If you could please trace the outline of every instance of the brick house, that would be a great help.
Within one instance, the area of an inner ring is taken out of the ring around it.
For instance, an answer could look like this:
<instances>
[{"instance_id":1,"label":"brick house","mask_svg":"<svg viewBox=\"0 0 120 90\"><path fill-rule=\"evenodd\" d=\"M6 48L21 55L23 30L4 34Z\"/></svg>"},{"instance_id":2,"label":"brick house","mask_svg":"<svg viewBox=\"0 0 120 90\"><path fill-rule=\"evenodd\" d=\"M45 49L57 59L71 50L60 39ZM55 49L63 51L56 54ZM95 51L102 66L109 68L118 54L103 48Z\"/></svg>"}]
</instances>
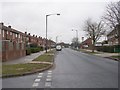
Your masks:
<instances>
[{"instance_id":1,"label":"brick house","mask_svg":"<svg viewBox=\"0 0 120 90\"><path fill-rule=\"evenodd\" d=\"M44 49L46 44L46 39L39 36L38 38L36 34L36 36L34 35L32 36L29 32L27 35L27 32L23 33L19 31L12 28L10 27L12 26L8 26L8 27L3 24L5 23L0 23L0 60L3 61L7 61L11 60L25 56L26 56L26 46L32 44L34 44L38 46L42 46ZM48 43L47 43L50 48L50 44L51 45L55 44L55 42L51 40L48 40Z\"/></svg>"},{"instance_id":2,"label":"brick house","mask_svg":"<svg viewBox=\"0 0 120 90\"><path fill-rule=\"evenodd\" d=\"M0 23L0 27L1 25L0 30L1 44L2 49L1 52L2 56L1 54L2 58L2 61L6 61L21 57L25 56L26 55L25 44L25 38L23 33L16 30L12 28L10 27L12 26L4 26L4 24L2 23Z\"/></svg>"},{"instance_id":3,"label":"brick house","mask_svg":"<svg viewBox=\"0 0 120 90\"><path fill-rule=\"evenodd\" d=\"M85 49L92 49L92 39L90 38L88 38L80 44L80 48Z\"/></svg>"}]
</instances>

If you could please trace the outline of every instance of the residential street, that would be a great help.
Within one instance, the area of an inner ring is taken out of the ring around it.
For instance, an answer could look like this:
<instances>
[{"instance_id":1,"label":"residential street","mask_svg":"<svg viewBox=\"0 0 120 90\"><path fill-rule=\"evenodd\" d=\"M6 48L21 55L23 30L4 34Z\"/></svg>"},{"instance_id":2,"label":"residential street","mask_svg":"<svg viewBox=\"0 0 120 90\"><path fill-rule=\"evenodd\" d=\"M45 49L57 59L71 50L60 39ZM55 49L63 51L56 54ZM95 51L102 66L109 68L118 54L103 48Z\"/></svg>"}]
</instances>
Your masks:
<instances>
[{"instance_id":1,"label":"residential street","mask_svg":"<svg viewBox=\"0 0 120 90\"><path fill-rule=\"evenodd\" d=\"M98 56L90 55L80 52L67 48L66 48L61 51L58 51L55 58L55 63L54 67L47 71L40 73L19 77L11 78L7 78L2 80L2 84L3 88L118 88L118 63L117 61L106 59L108 58L103 58Z\"/></svg>"}]
</instances>

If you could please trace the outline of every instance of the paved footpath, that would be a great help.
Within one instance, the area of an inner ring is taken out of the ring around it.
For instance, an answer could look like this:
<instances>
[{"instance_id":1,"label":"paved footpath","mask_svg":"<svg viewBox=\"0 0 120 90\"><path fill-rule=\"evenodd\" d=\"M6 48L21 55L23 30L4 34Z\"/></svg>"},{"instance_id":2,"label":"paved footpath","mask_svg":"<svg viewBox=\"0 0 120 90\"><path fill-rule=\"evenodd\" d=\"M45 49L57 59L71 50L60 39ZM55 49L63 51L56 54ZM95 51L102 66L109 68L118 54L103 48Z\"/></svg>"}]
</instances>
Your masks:
<instances>
[{"instance_id":1,"label":"paved footpath","mask_svg":"<svg viewBox=\"0 0 120 90\"><path fill-rule=\"evenodd\" d=\"M95 50L96 53L97 51L97 53L93 55L95 55L103 57L107 57L114 56L118 56L119 53L113 53L101 52ZM83 49L84 50L90 52L91 52L91 50Z\"/></svg>"},{"instance_id":2,"label":"paved footpath","mask_svg":"<svg viewBox=\"0 0 120 90\"><path fill-rule=\"evenodd\" d=\"M4 64L14 64L27 63L31 62L32 60L45 53L45 51L39 51L41 52L31 54L31 55L26 56L13 60L5 62L2 63Z\"/></svg>"}]
</instances>

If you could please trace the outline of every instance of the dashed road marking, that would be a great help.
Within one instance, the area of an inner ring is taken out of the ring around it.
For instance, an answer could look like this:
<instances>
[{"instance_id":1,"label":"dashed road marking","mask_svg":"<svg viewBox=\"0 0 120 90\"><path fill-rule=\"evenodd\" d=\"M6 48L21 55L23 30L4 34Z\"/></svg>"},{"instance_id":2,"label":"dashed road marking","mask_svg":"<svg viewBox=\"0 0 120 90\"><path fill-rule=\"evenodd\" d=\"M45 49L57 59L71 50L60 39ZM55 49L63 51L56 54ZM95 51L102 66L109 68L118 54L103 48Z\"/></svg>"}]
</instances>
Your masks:
<instances>
[{"instance_id":1,"label":"dashed road marking","mask_svg":"<svg viewBox=\"0 0 120 90\"><path fill-rule=\"evenodd\" d=\"M46 82L45 85L45 87L51 87L51 82Z\"/></svg>"},{"instance_id":2,"label":"dashed road marking","mask_svg":"<svg viewBox=\"0 0 120 90\"><path fill-rule=\"evenodd\" d=\"M38 78L42 78L43 77L39 75Z\"/></svg>"},{"instance_id":3,"label":"dashed road marking","mask_svg":"<svg viewBox=\"0 0 120 90\"><path fill-rule=\"evenodd\" d=\"M48 71L48 73L52 73L52 71Z\"/></svg>"},{"instance_id":4,"label":"dashed road marking","mask_svg":"<svg viewBox=\"0 0 120 90\"><path fill-rule=\"evenodd\" d=\"M35 82L40 82L40 79L35 79Z\"/></svg>"},{"instance_id":5,"label":"dashed road marking","mask_svg":"<svg viewBox=\"0 0 120 90\"><path fill-rule=\"evenodd\" d=\"M51 78L53 76L49 75L48 74L47 78Z\"/></svg>"},{"instance_id":6,"label":"dashed road marking","mask_svg":"<svg viewBox=\"0 0 120 90\"><path fill-rule=\"evenodd\" d=\"M47 78L46 80L47 82L51 82L53 80L51 78Z\"/></svg>"},{"instance_id":7,"label":"dashed road marking","mask_svg":"<svg viewBox=\"0 0 120 90\"><path fill-rule=\"evenodd\" d=\"M43 73L39 73L39 75L43 75Z\"/></svg>"},{"instance_id":8,"label":"dashed road marking","mask_svg":"<svg viewBox=\"0 0 120 90\"><path fill-rule=\"evenodd\" d=\"M49 72L48 74L51 75L53 73Z\"/></svg>"},{"instance_id":9,"label":"dashed road marking","mask_svg":"<svg viewBox=\"0 0 120 90\"><path fill-rule=\"evenodd\" d=\"M35 83L31 86L36 87L40 84L39 83Z\"/></svg>"}]
</instances>

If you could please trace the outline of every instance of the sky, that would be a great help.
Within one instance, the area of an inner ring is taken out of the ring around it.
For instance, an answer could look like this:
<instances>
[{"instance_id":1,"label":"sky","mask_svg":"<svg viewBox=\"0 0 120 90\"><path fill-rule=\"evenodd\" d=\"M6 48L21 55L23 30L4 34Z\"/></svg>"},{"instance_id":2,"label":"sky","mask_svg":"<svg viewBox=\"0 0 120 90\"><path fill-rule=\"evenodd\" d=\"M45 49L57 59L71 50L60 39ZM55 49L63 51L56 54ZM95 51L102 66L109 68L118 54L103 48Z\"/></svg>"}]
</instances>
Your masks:
<instances>
[{"instance_id":1,"label":"sky","mask_svg":"<svg viewBox=\"0 0 120 90\"><path fill-rule=\"evenodd\" d=\"M13 28L22 32L26 32L26 31L32 35L34 34L41 37L45 38L46 28L46 15L51 14L55 14L59 13L60 15L61 16L53 15L49 16L48 19L48 26L47 24L48 30L48 39L56 40L56 37L58 37L58 42L72 43L71 42L72 38L77 36L75 30L78 30L79 41L81 41L82 37L88 38L83 30L84 24L86 19L91 18L95 21L99 21L102 16L103 16L105 12L106 7L107 3L108 5L111 1L114 2L119 0L38 0L40 1L36 0L2 0L4 1L0 1L0 12L2 13L0 16L0 22L3 22L6 26L11 25L12 27ZM71 30L73 29L74 31Z\"/></svg>"}]
</instances>

